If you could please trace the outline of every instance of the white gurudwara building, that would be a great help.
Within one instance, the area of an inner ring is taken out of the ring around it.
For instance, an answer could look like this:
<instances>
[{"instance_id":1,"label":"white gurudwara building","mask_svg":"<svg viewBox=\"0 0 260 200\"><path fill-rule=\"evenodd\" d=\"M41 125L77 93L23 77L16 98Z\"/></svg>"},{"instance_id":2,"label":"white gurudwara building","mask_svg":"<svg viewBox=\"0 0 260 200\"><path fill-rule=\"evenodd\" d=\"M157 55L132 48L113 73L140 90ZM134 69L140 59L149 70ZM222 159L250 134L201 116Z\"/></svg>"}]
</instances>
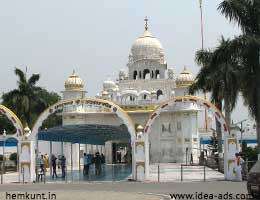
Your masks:
<instances>
[{"instance_id":1,"label":"white gurudwara building","mask_svg":"<svg viewBox=\"0 0 260 200\"><path fill-rule=\"evenodd\" d=\"M188 95L188 87L193 83L194 79L191 73L184 67L183 71L177 75L174 73L174 69L168 66L165 57L164 50L159 40L150 33L146 20L144 33L140 37L136 39L131 48L129 58L127 65L128 71L120 70L116 81L108 80L104 81L102 89L95 97L113 102L118 105L127 112L135 124L145 126L150 114L157 106L171 98L178 96ZM149 135L149 151L150 163L167 163L176 162L178 163L185 162L185 156L187 148L192 151L199 148L198 109L196 105L188 103L180 106L171 107L160 115L152 126ZM90 107L84 106L73 107L67 106L62 114L63 122L63 126L79 124L93 124L116 125L121 125L122 121L113 113L104 111L98 112ZM80 150L92 153L99 151L105 154L106 158L106 163L111 163L116 159L115 151L117 151L115 144L121 144L122 149L126 151L131 147L130 140L121 141L116 138L106 142L104 146L96 145L87 145L83 146L73 145L73 157L77 157ZM65 81L65 89L63 92L63 99L85 98L86 94L83 81L74 71L73 74ZM64 144L64 150L66 158L70 158L70 144ZM58 144L54 152L60 155L60 149ZM194 152L194 160L198 154ZM44 150L39 151L44 152Z\"/></svg>"}]
</instances>

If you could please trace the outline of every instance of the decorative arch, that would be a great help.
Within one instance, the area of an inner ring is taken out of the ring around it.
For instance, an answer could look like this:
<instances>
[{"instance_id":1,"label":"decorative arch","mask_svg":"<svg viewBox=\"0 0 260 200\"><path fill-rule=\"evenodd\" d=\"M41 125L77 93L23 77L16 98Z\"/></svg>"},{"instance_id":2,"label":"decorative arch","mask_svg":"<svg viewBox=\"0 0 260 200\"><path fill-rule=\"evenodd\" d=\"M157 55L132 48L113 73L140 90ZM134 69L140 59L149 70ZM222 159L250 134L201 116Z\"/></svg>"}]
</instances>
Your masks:
<instances>
[{"instance_id":1,"label":"decorative arch","mask_svg":"<svg viewBox=\"0 0 260 200\"><path fill-rule=\"evenodd\" d=\"M150 70L148 69L144 69L143 74L143 79L146 79L147 73L149 75L148 78L148 80L152 78L151 77Z\"/></svg>"},{"instance_id":2,"label":"decorative arch","mask_svg":"<svg viewBox=\"0 0 260 200\"><path fill-rule=\"evenodd\" d=\"M221 125L221 130L225 135L229 134L229 130L228 130L224 116L218 108L208 101L200 97L192 96L182 96L178 97L175 97L170 99L156 107L156 108L151 114L145 126L144 133L149 134L151 127L154 122L155 119L159 116L161 112L168 108L169 106L173 106L177 104L186 103L192 103L205 107L208 111L212 112Z\"/></svg>"},{"instance_id":3,"label":"decorative arch","mask_svg":"<svg viewBox=\"0 0 260 200\"><path fill-rule=\"evenodd\" d=\"M133 79L136 80L138 79L138 72L135 70L133 74Z\"/></svg>"},{"instance_id":4,"label":"decorative arch","mask_svg":"<svg viewBox=\"0 0 260 200\"><path fill-rule=\"evenodd\" d=\"M42 124L49 116L57 111L59 111L63 110L64 106L69 105L81 105L81 104L98 106L104 108L104 109L114 113L121 119L127 127L131 137L131 141L134 141L136 136L135 135L135 126L132 120L129 116L121 107L117 105L112 102L105 100L94 98L82 98L84 99L78 98L80 99L71 99L59 101L59 102L51 106L41 113L41 114L34 125L32 129L32 134L30 135L31 139L35 140L37 135L38 131Z\"/></svg>"},{"instance_id":5,"label":"decorative arch","mask_svg":"<svg viewBox=\"0 0 260 200\"><path fill-rule=\"evenodd\" d=\"M24 129L22 124L19 118L9 109L3 105L0 104L0 113L7 117L12 123L16 129L16 133L12 135L9 136L11 137L21 136L23 135L23 131Z\"/></svg>"}]
</instances>

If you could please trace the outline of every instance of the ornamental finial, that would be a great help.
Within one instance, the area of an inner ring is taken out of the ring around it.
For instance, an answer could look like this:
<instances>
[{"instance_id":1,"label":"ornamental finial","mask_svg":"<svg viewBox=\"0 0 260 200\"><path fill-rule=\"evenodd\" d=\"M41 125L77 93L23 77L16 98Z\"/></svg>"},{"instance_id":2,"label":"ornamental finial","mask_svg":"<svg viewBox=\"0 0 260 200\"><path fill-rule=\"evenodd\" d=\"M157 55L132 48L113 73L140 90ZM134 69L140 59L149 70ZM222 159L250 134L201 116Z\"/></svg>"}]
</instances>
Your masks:
<instances>
[{"instance_id":1,"label":"ornamental finial","mask_svg":"<svg viewBox=\"0 0 260 200\"><path fill-rule=\"evenodd\" d=\"M144 20L145 22L145 29L147 32L148 28L148 20L147 15Z\"/></svg>"}]
</instances>

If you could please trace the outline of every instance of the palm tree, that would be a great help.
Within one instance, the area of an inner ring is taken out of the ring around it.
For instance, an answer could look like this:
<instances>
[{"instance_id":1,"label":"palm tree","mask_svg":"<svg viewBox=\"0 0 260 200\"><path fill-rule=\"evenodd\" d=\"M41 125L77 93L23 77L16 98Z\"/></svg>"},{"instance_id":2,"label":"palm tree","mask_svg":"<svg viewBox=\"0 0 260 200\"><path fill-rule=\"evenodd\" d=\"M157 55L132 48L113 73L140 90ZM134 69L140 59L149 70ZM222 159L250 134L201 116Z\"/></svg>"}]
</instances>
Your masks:
<instances>
[{"instance_id":1,"label":"palm tree","mask_svg":"<svg viewBox=\"0 0 260 200\"><path fill-rule=\"evenodd\" d=\"M38 74L33 74L27 81L26 75L23 71L17 68L16 67L15 72L19 79L18 82L18 88L11 91L5 94L4 93L2 97L3 101L4 106L5 105L15 112L22 121L25 126L28 122L29 127L30 126L32 125L32 119L31 115L32 113L33 105L41 102L41 101L38 97L37 92L41 89L35 85L39 81L40 75Z\"/></svg>"},{"instance_id":2,"label":"palm tree","mask_svg":"<svg viewBox=\"0 0 260 200\"><path fill-rule=\"evenodd\" d=\"M218 10L231 22L235 23L241 28L242 34L231 41L229 45L229 49L228 53L233 57L234 57L238 60L241 67L239 74L240 79L241 83L241 92L243 96L245 104L248 105L249 110L251 114L254 118L256 122L257 129L258 151L258 159L260 162L260 77L260 60L259 56L260 48L260 0L225 0L219 4Z\"/></svg>"},{"instance_id":3,"label":"palm tree","mask_svg":"<svg viewBox=\"0 0 260 200\"><path fill-rule=\"evenodd\" d=\"M197 52L196 57L196 61L199 65L203 66L200 71L196 77L194 84L190 88L190 93L193 94L198 91L209 92L211 93L211 100L221 112L223 108L223 99L224 103L225 117L229 128L231 119L231 112L235 107L238 95L239 87L239 82L237 78L238 68L237 62L235 62L233 58L229 57L226 53L226 49L230 41L231 40L225 40L222 36L216 49L201 50ZM216 128L218 144L222 144L222 136L220 123L216 119ZM221 153L223 152L222 145L218 145L218 152Z\"/></svg>"}]
</instances>

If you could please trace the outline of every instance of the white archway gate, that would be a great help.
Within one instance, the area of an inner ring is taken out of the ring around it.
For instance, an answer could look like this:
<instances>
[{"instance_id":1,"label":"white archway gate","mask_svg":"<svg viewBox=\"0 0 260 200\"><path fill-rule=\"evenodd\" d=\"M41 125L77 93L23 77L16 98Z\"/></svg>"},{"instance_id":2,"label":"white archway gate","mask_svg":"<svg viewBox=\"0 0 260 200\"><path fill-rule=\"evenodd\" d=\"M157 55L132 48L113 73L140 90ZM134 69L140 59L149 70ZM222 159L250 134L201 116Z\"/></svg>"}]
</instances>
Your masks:
<instances>
[{"instance_id":1,"label":"white archway gate","mask_svg":"<svg viewBox=\"0 0 260 200\"><path fill-rule=\"evenodd\" d=\"M138 179L138 177L136 177L136 164L135 157L136 159L135 150L136 136L134 123L127 113L119 106L115 104L112 102L100 99L94 98L84 98L82 99L75 99L63 100L51 106L44 111L39 117L34 125L32 129L32 133L30 136L30 140L36 142L37 142L37 137L39 129L44 121L45 120L52 114L58 111L62 111L65 106L66 108L66 105L74 106L81 105L85 105L90 106L94 108L102 108L104 112L111 112L116 114L123 122L126 126L131 137L132 155L132 173L133 179Z\"/></svg>"},{"instance_id":2,"label":"white archway gate","mask_svg":"<svg viewBox=\"0 0 260 200\"><path fill-rule=\"evenodd\" d=\"M178 97L175 97L164 102L157 107L151 114L146 124L144 129L145 139L145 166L145 171L149 172L149 154L148 135L151 129L151 127L155 120L160 114L163 111L172 106L179 104L195 104L205 108L215 116L218 121L221 125L221 131L224 137L224 171L226 180L234 180L235 178L233 167L231 167L235 165L235 153L239 153L239 146L238 133L234 130L231 134L227 127L223 114L213 104L206 100L200 97L192 96L182 96Z\"/></svg>"},{"instance_id":3,"label":"white archway gate","mask_svg":"<svg viewBox=\"0 0 260 200\"><path fill-rule=\"evenodd\" d=\"M28 175L34 171L33 166L32 162L31 164L31 159L30 155L24 154L23 148L24 146L24 149L29 149L30 147L30 143L29 145L28 141L24 140L24 129L22 123L18 117L9 109L3 105L0 105L0 113L7 117L11 122L16 129L16 133L12 134L8 134L4 139L2 135L0 136L0 140L5 141L9 139L10 138L14 138L17 140L18 150L17 154L18 156L18 168L19 172L18 177L19 181L21 181L23 177L25 181L32 181L28 179L26 179L30 177L26 175ZM33 149L32 146L31 149ZM25 177L24 175L26 173Z\"/></svg>"},{"instance_id":4,"label":"white archway gate","mask_svg":"<svg viewBox=\"0 0 260 200\"><path fill-rule=\"evenodd\" d=\"M0 104L0 113L7 117L11 122L16 129L16 133L12 135L7 135L7 138L11 137L14 138L18 139L18 137L23 135L23 126L21 122L17 116L9 109L3 105Z\"/></svg>"}]
</instances>

